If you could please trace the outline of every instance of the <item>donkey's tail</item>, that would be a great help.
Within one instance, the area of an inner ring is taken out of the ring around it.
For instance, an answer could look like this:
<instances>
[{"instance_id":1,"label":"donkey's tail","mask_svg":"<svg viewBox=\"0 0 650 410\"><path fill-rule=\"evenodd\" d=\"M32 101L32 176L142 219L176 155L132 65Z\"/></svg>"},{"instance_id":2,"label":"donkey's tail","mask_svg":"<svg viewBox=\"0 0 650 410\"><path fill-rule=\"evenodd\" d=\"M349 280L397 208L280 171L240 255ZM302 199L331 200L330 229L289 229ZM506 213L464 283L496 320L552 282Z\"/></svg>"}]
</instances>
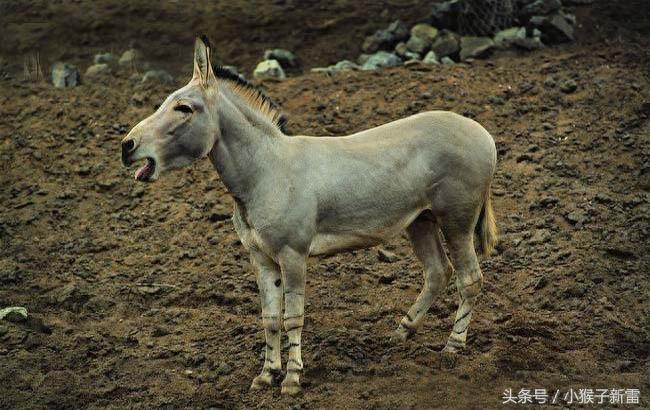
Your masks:
<instances>
[{"instance_id":1,"label":"donkey's tail","mask_svg":"<svg viewBox=\"0 0 650 410\"><path fill-rule=\"evenodd\" d=\"M479 216L478 222L475 229L479 239L479 249L484 256L490 255L497 243L498 239L498 232L494 213L491 202L491 188L489 185L484 194L484 203Z\"/></svg>"}]
</instances>

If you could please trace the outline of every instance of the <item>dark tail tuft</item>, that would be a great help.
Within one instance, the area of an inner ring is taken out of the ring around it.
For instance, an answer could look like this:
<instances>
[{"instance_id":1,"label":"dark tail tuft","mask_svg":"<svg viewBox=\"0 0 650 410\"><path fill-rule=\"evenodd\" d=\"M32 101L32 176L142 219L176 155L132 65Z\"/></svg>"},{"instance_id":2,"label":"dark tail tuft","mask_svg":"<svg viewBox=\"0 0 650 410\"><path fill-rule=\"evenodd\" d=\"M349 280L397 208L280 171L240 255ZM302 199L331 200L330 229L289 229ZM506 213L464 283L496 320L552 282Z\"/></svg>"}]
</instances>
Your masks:
<instances>
[{"instance_id":1,"label":"dark tail tuft","mask_svg":"<svg viewBox=\"0 0 650 410\"><path fill-rule=\"evenodd\" d=\"M489 186L484 195L484 204L480 214L476 228L476 233L479 239L479 246L481 253L485 256L489 256L492 252L498 241L498 232L496 224L496 221L491 203L491 190Z\"/></svg>"}]
</instances>

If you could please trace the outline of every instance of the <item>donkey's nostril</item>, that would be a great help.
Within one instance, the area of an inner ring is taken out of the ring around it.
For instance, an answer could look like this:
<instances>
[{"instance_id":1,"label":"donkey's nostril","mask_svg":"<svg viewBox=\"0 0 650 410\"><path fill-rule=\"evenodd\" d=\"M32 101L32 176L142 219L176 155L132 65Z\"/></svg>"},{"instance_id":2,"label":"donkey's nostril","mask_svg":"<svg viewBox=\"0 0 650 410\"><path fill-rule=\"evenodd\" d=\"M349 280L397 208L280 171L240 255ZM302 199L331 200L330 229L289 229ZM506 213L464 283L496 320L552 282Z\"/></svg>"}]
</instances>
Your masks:
<instances>
[{"instance_id":1,"label":"donkey's nostril","mask_svg":"<svg viewBox=\"0 0 650 410\"><path fill-rule=\"evenodd\" d=\"M121 154L122 162L125 166L129 166L131 163L130 155L133 150L135 146L135 144L134 140L130 139L129 140L123 141L122 144L122 152Z\"/></svg>"},{"instance_id":2,"label":"donkey's nostril","mask_svg":"<svg viewBox=\"0 0 650 410\"><path fill-rule=\"evenodd\" d=\"M124 153L129 153L134 148L135 144L134 140L130 139L122 142L122 149Z\"/></svg>"}]
</instances>

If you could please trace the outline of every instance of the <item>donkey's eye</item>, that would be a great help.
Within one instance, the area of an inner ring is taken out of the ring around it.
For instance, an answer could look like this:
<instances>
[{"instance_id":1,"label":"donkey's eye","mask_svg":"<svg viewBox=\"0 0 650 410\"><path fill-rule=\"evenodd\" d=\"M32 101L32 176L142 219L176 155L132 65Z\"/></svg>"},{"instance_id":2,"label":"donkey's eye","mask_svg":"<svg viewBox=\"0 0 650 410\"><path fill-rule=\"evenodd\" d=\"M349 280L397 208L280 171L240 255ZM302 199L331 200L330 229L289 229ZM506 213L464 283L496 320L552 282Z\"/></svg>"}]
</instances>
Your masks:
<instances>
[{"instance_id":1,"label":"donkey's eye","mask_svg":"<svg viewBox=\"0 0 650 410\"><path fill-rule=\"evenodd\" d=\"M174 110L177 111L187 114L191 114L193 111L191 107L188 105L182 104L174 107Z\"/></svg>"}]
</instances>

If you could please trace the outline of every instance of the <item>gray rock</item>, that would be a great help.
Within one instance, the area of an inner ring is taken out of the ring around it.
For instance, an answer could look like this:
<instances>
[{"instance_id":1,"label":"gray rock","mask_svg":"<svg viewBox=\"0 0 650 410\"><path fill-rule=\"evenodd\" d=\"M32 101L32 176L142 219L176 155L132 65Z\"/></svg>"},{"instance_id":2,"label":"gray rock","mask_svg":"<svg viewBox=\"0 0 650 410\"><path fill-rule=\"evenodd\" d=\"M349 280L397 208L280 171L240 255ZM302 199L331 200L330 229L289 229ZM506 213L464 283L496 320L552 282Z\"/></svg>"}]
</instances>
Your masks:
<instances>
[{"instance_id":1,"label":"gray rock","mask_svg":"<svg viewBox=\"0 0 650 410\"><path fill-rule=\"evenodd\" d=\"M410 51L407 47L406 43L402 42L400 42L395 48L395 52L398 56L404 60L416 60L420 58L420 54Z\"/></svg>"},{"instance_id":2,"label":"gray rock","mask_svg":"<svg viewBox=\"0 0 650 410\"><path fill-rule=\"evenodd\" d=\"M362 46L362 50L366 53L373 53L382 50L391 50L398 42L406 40L409 36L409 31L405 24L400 20L396 20L389 25L387 29L378 30L370 36L366 37Z\"/></svg>"},{"instance_id":3,"label":"gray rock","mask_svg":"<svg viewBox=\"0 0 650 410\"><path fill-rule=\"evenodd\" d=\"M448 31L444 31L438 35L432 45L431 50L435 52L437 56L441 58L446 56L450 56L456 54L460 48L458 35L452 32Z\"/></svg>"},{"instance_id":4,"label":"gray rock","mask_svg":"<svg viewBox=\"0 0 650 410\"><path fill-rule=\"evenodd\" d=\"M440 64L440 63L437 56L434 51L429 51L423 59L423 63L430 64Z\"/></svg>"},{"instance_id":5,"label":"gray rock","mask_svg":"<svg viewBox=\"0 0 650 410\"><path fill-rule=\"evenodd\" d=\"M538 28L541 32L541 40L546 44L554 44L573 41L574 39L574 29L566 15L558 13L551 16L533 16L529 21L527 28L531 31Z\"/></svg>"},{"instance_id":6,"label":"gray rock","mask_svg":"<svg viewBox=\"0 0 650 410\"><path fill-rule=\"evenodd\" d=\"M264 56L264 60L276 60L284 68L292 68L298 66L298 61L294 53L285 49L278 48L274 49L270 49L265 51Z\"/></svg>"},{"instance_id":7,"label":"gray rock","mask_svg":"<svg viewBox=\"0 0 650 410\"><path fill-rule=\"evenodd\" d=\"M594 3L595 0L564 0L564 2L563 3L568 6L575 6L586 5Z\"/></svg>"},{"instance_id":8,"label":"gray rock","mask_svg":"<svg viewBox=\"0 0 650 410\"><path fill-rule=\"evenodd\" d=\"M405 54L405 53L409 52L405 42L401 42L396 45L394 50L396 54L402 58L404 58Z\"/></svg>"},{"instance_id":9,"label":"gray rock","mask_svg":"<svg viewBox=\"0 0 650 410\"><path fill-rule=\"evenodd\" d=\"M543 15L547 15L559 9L562 5L561 0L537 0L533 2L526 5L520 10L519 14L524 16Z\"/></svg>"},{"instance_id":10,"label":"gray rock","mask_svg":"<svg viewBox=\"0 0 650 410\"><path fill-rule=\"evenodd\" d=\"M132 48L133 49L126 50L119 59L118 63L121 67L135 69L139 69L142 64L142 55L140 51Z\"/></svg>"},{"instance_id":11,"label":"gray rock","mask_svg":"<svg viewBox=\"0 0 650 410\"><path fill-rule=\"evenodd\" d=\"M12 322L21 322L27 320L28 314L26 308L22 307L8 307L0 310L0 320L6 320Z\"/></svg>"},{"instance_id":12,"label":"gray rock","mask_svg":"<svg viewBox=\"0 0 650 410\"><path fill-rule=\"evenodd\" d=\"M85 73L85 77L93 78L98 77L107 76L111 74L111 69L109 65L105 63L99 63L91 66L87 69Z\"/></svg>"},{"instance_id":13,"label":"gray rock","mask_svg":"<svg viewBox=\"0 0 650 410\"><path fill-rule=\"evenodd\" d=\"M258 64L253 73L253 76L258 79L271 79L282 80L286 79L285 73L280 64L277 60L271 59L262 61Z\"/></svg>"},{"instance_id":14,"label":"gray rock","mask_svg":"<svg viewBox=\"0 0 650 410\"><path fill-rule=\"evenodd\" d=\"M527 50L534 50L539 49L544 47L544 45L540 38L540 37L527 37L523 38L518 38L514 40L513 45L519 48Z\"/></svg>"},{"instance_id":15,"label":"gray rock","mask_svg":"<svg viewBox=\"0 0 650 410\"><path fill-rule=\"evenodd\" d=\"M446 65L450 65L455 64L455 61L450 58L451 57L445 56L440 59L441 64Z\"/></svg>"},{"instance_id":16,"label":"gray rock","mask_svg":"<svg viewBox=\"0 0 650 410\"><path fill-rule=\"evenodd\" d=\"M331 66L333 71L337 72L340 71L347 71L356 70L360 69L360 66L351 61L347 60L338 61L335 65Z\"/></svg>"},{"instance_id":17,"label":"gray rock","mask_svg":"<svg viewBox=\"0 0 650 410\"><path fill-rule=\"evenodd\" d=\"M394 35L396 42L408 40L409 35L409 31L407 26L400 20L396 20L388 26L387 30Z\"/></svg>"},{"instance_id":18,"label":"gray rock","mask_svg":"<svg viewBox=\"0 0 650 410\"><path fill-rule=\"evenodd\" d=\"M428 24L420 23L412 27L410 33L412 37L418 37L424 39L429 45L433 43L438 34L438 30L432 26Z\"/></svg>"},{"instance_id":19,"label":"gray rock","mask_svg":"<svg viewBox=\"0 0 650 410\"><path fill-rule=\"evenodd\" d=\"M51 75L52 83L55 87L59 88L72 87L80 85L80 75L79 71L76 66L60 62L56 62L52 67Z\"/></svg>"},{"instance_id":20,"label":"gray rock","mask_svg":"<svg viewBox=\"0 0 650 410\"><path fill-rule=\"evenodd\" d=\"M95 55L94 58L94 64L112 64L115 62L115 58L113 54L109 52L105 53L100 53Z\"/></svg>"},{"instance_id":21,"label":"gray rock","mask_svg":"<svg viewBox=\"0 0 650 410\"><path fill-rule=\"evenodd\" d=\"M492 39L488 37L479 37L467 36L461 38L460 47L461 47L460 54L460 59L463 61L469 58L482 58L488 56L494 48L494 43Z\"/></svg>"},{"instance_id":22,"label":"gray rock","mask_svg":"<svg viewBox=\"0 0 650 410\"><path fill-rule=\"evenodd\" d=\"M506 48L513 44L517 40L526 38L526 29L523 27L512 27L500 31L496 33L493 39L496 47L501 48Z\"/></svg>"},{"instance_id":23,"label":"gray rock","mask_svg":"<svg viewBox=\"0 0 650 410\"><path fill-rule=\"evenodd\" d=\"M379 52L372 54L365 62L362 66L361 69L366 71L371 70L375 70L388 67L393 67L401 65L402 61L396 54L383 51L379 51Z\"/></svg>"},{"instance_id":24,"label":"gray rock","mask_svg":"<svg viewBox=\"0 0 650 410\"><path fill-rule=\"evenodd\" d=\"M173 84L173 77L169 73L164 70L158 70L150 70L145 73L142 78L141 82L143 83L156 82L164 84Z\"/></svg>"},{"instance_id":25,"label":"gray rock","mask_svg":"<svg viewBox=\"0 0 650 410\"><path fill-rule=\"evenodd\" d=\"M424 54L430 48L430 44L427 40L420 37L411 36L406 44L406 48L410 51L416 53L420 55Z\"/></svg>"},{"instance_id":26,"label":"gray rock","mask_svg":"<svg viewBox=\"0 0 650 410\"><path fill-rule=\"evenodd\" d=\"M318 67L310 69L313 72L322 72L331 74L339 72L350 71L355 70L359 70L361 67L353 62L348 60L342 60L333 65L326 67Z\"/></svg>"},{"instance_id":27,"label":"gray rock","mask_svg":"<svg viewBox=\"0 0 650 410\"><path fill-rule=\"evenodd\" d=\"M452 0L439 3L433 3L432 10L430 16L430 21L433 26L440 28L456 28L458 16L463 8L463 3L459 0Z\"/></svg>"},{"instance_id":28,"label":"gray rock","mask_svg":"<svg viewBox=\"0 0 650 410\"><path fill-rule=\"evenodd\" d=\"M362 50L367 53L373 53L380 50L388 50L392 49L397 41L395 35L387 30L379 30L367 37L365 39L362 46Z\"/></svg>"},{"instance_id":29,"label":"gray rock","mask_svg":"<svg viewBox=\"0 0 650 410\"><path fill-rule=\"evenodd\" d=\"M364 54L359 55L359 57L357 58L357 62L360 66L361 65L365 64L372 55L373 54L362 53Z\"/></svg>"}]
</instances>

